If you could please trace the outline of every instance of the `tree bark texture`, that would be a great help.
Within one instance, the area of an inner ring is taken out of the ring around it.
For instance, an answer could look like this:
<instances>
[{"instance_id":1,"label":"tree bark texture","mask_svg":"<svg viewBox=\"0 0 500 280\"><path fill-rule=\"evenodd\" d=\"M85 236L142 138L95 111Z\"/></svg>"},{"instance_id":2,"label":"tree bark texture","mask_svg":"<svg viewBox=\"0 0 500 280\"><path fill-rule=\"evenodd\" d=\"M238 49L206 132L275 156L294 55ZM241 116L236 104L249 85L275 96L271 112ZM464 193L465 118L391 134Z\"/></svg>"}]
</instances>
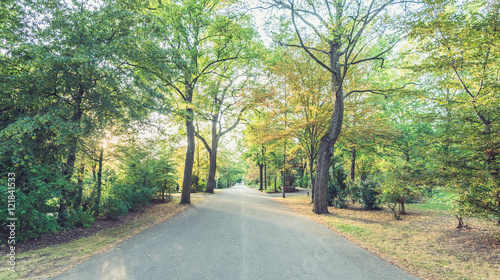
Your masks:
<instances>
[{"instance_id":1,"label":"tree bark texture","mask_svg":"<svg viewBox=\"0 0 500 280\"><path fill-rule=\"evenodd\" d=\"M262 191L263 189L263 167L264 165L260 163L258 164L259 168L259 190Z\"/></svg>"},{"instance_id":2,"label":"tree bark texture","mask_svg":"<svg viewBox=\"0 0 500 280\"><path fill-rule=\"evenodd\" d=\"M97 218L99 216L100 208L100 204L102 189L102 180L103 160L103 153L104 149L102 145L101 146L101 147L99 155L98 164L99 168L97 172L96 196L96 200L94 204L94 214Z\"/></svg>"},{"instance_id":3,"label":"tree bark texture","mask_svg":"<svg viewBox=\"0 0 500 280\"><path fill-rule=\"evenodd\" d=\"M207 193L214 193L215 183L215 178L217 163L217 142L213 141L212 142L212 148L210 152L209 165L209 171L208 178L207 187L205 191Z\"/></svg>"},{"instance_id":4,"label":"tree bark texture","mask_svg":"<svg viewBox=\"0 0 500 280\"><path fill-rule=\"evenodd\" d=\"M78 144L79 139L78 136L73 136L69 144L67 160L62 173L63 177L66 181L66 185L63 186L61 194L61 198L59 208L59 220L62 225L67 221L68 215L67 211L69 203L69 192L68 188L72 183L72 178L74 171L74 167L76 160L76 156ZM75 111L73 115L72 120L75 125L79 126L83 112L81 105L83 100L83 96L85 92L84 88L81 84L79 87L78 93L75 97Z\"/></svg>"},{"instance_id":5,"label":"tree bark texture","mask_svg":"<svg viewBox=\"0 0 500 280\"><path fill-rule=\"evenodd\" d=\"M217 132L217 122L219 117L218 113L213 116L213 117L211 121L212 122L211 131L211 147L208 151L210 156L209 163L209 171L208 178L207 187L205 191L207 193L213 193L214 191L213 192L215 185L215 178L217 162L217 150L218 146L219 136Z\"/></svg>"},{"instance_id":6,"label":"tree bark texture","mask_svg":"<svg viewBox=\"0 0 500 280\"><path fill-rule=\"evenodd\" d=\"M340 135L343 119L344 106L342 85L338 77L336 75L341 75L339 60L340 62L340 57L339 52L340 44L330 43L330 65L331 69L335 69L336 74L332 74L332 91L334 96L333 105L333 110L327 131L320 141L320 145L318 153L318 159L316 169L316 178L314 199L313 212L317 214L324 214L328 213L328 182L330 162L333 152L334 145Z\"/></svg>"},{"instance_id":7,"label":"tree bark texture","mask_svg":"<svg viewBox=\"0 0 500 280\"><path fill-rule=\"evenodd\" d=\"M353 147L351 153L351 161L350 176L350 180L353 181L355 180L355 175L356 157L356 149L357 148Z\"/></svg>"},{"instance_id":8,"label":"tree bark texture","mask_svg":"<svg viewBox=\"0 0 500 280\"><path fill-rule=\"evenodd\" d=\"M81 205L83 193L83 178L85 170L85 164L82 162L78 171L77 186L77 194L76 199L75 206L78 207Z\"/></svg>"},{"instance_id":9,"label":"tree bark texture","mask_svg":"<svg viewBox=\"0 0 500 280\"><path fill-rule=\"evenodd\" d=\"M194 162L195 144L195 132L193 120L193 109L187 107L186 112L187 114L185 123L186 123L187 144L188 142L185 161L183 181L182 191L180 204L190 204L190 194L192 182L192 174Z\"/></svg>"}]
</instances>

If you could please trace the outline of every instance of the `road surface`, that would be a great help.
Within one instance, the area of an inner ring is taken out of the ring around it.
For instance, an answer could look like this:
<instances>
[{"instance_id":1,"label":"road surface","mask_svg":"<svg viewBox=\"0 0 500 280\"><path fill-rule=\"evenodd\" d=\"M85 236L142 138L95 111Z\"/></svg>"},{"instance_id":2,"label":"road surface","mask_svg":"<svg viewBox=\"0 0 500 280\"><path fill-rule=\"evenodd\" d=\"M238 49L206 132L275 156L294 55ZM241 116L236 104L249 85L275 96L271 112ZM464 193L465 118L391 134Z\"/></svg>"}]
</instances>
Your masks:
<instances>
[{"instance_id":1,"label":"road surface","mask_svg":"<svg viewBox=\"0 0 500 280\"><path fill-rule=\"evenodd\" d=\"M412 276L363 250L333 232L324 226L302 215L295 213L270 196L241 185L224 190L162 222L120 243L111 249L95 256L63 273L54 279L218 279L236 280L241 279L312 279L316 280L327 279L357 280L366 279L417 279Z\"/></svg>"}]
</instances>

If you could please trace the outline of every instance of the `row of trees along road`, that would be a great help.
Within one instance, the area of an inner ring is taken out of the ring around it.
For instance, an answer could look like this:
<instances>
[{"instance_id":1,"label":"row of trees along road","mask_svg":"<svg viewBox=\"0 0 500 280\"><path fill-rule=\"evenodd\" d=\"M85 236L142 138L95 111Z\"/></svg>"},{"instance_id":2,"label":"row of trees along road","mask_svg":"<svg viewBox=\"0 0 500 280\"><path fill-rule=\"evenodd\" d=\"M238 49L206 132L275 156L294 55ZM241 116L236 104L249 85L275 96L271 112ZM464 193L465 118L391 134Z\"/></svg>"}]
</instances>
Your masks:
<instances>
[{"instance_id":1,"label":"row of trees along road","mask_svg":"<svg viewBox=\"0 0 500 280\"><path fill-rule=\"evenodd\" d=\"M181 203L190 203L195 134L202 135L195 130L194 119L215 112L214 124L226 127L212 140L215 147L222 134L235 127L242 112L242 92L251 88L251 77L247 74L259 49L258 43L252 41L256 34L241 4L236 1L175 1L166 3L135 1L53 1L6 1L1 3L0 92L2 96L1 113L1 174L16 173L18 216L20 222L20 239L35 237L77 225L89 226L98 216L116 217L147 203L161 194L162 198L175 188L176 177L173 159L179 142L179 118L184 124L188 147L185 159ZM227 180L234 181L239 171L224 165L219 169ZM8 214L2 211L2 224ZM237 76L246 76L245 81L239 80ZM234 123L230 124L229 116L234 117ZM225 90L217 88L224 83Z\"/></svg>"},{"instance_id":2,"label":"row of trees along road","mask_svg":"<svg viewBox=\"0 0 500 280\"><path fill-rule=\"evenodd\" d=\"M379 180L379 198L401 208L419 192L441 189L452 195L460 215L500 216L499 110L498 75L499 55L499 3L495 1L395 1L389 0L337 1L261 0L259 4L270 16L266 26L273 43L266 46L261 43L252 14L242 1L193 0L183 1L28 1L7 0L0 3L0 120L0 174L15 173L22 238L34 237L77 225L88 225L99 216L116 217L147 203L182 185L181 203L189 203L193 184L199 186L203 159L207 157L206 192L213 192L217 171L229 186L243 172L227 149L223 139L244 122L248 124L245 132L246 158L258 163L261 188L267 188L269 177L289 187L297 177L300 185L313 187L313 211L318 214L328 213L329 189L334 181L341 189L336 193L345 193L346 184L340 184L338 178L345 177L341 167L349 166L351 181Z\"/></svg>"},{"instance_id":3,"label":"row of trees along road","mask_svg":"<svg viewBox=\"0 0 500 280\"><path fill-rule=\"evenodd\" d=\"M434 192L437 188L451 193L458 210L458 216L475 214L500 217L499 149L498 132L494 127L498 120L498 22L499 4L495 1L469 1L465 3L457 1L369 1L365 2L343 1L324 2L298 1L261 1L263 7L270 8L276 16L272 26L280 26L271 31L275 45L276 59L270 59L269 67L270 79L268 83L270 96L257 95L255 99L260 112L254 122L267 118L273 121L251 131L259 131L260 137L249 136L250 143L263 149L253 158L261 165L272 161L278 153L285 155L284 146L276 147L279 141L288 146L301 143L301 149L309 158L309 170L314 183L314 213L327 213L327 189L332 164L339 158L331 158L336 153L343 164L350 160L350 179L354 181L357 169L362 180L378 177L382 183L380 198L388 202L398 202L403 213L405 203L425 192ZM327 121L314 122L311 112L330 115ZM328 79L330 94L323 95L322 87ZM314 62L329 74L323 74L307 62ZM302 105L296 103L304 93L310 94ZM284 161L279 163L283 171L291 167ZM327 130L313 137L313 131L320 131L323 126ZM312 172L315 154L317 152L316 171Z\"/></svg>"}]
</instances>

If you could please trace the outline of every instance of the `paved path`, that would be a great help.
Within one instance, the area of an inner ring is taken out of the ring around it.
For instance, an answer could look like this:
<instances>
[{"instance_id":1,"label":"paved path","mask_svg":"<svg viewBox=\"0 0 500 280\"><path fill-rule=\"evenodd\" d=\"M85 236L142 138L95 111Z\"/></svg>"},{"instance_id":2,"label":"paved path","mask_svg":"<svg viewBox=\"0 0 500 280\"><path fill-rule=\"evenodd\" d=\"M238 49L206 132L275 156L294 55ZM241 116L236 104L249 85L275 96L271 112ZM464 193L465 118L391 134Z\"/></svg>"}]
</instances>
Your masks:
<instances>
[{"instance_id":1,"label":"paved path","mask_svg":"<svg viewBox=\"0 0 500 280\"><path fill-rule=\"evenodd\" d=\"M156 225L132 237L109 250L65 272L55 279L218 279L236 280L241 279L312 279L316 280L327 279L357 280L366 279L417 279L363 250L339 236L324 226L308 218L293 212L285 206L267 195L243 186L236 186L209 197L204 201L185 210L164 222Z\"/></svg>"}]
</instances>

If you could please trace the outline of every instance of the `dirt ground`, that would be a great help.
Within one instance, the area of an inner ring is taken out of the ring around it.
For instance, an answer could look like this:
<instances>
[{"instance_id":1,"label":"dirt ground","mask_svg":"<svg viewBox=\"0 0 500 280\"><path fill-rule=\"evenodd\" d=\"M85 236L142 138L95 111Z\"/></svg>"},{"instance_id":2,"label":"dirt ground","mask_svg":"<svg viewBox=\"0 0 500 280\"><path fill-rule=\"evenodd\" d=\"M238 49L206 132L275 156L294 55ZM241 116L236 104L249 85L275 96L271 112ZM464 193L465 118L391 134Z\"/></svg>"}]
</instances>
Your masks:
<instances>
[{"instance_id":1,"label":"dirt ground","mask_svg":"<svg viewBox=\"0 0 500 280\"><path fill-rule=\"evenodd\" d=\"M423 279L500 279L500 227L494 221L478 218L470 218L466 220L468 227L463 229L457 229L457 219L449 213L422 208L418 205L407 205L408 214L403 216L403 220L397 221L393 219L391 211L386 207L379 211L366 211L358 204L350 204L348 209L337 209L329 206L330 215L313 215L312 206L308 197L298 197L281 200L295 211L303 213L324 224L361 247L377 255L387 261Z\"/></svg>"},{"instance_id":2,"label":"dirt ground","mask_svg":"<svg viewBox=\"0 0 500 280\"><path fill-rule=\"evenodd\" d=\"M18 253L21 253L44 248L50 246L65 244L75 240L94 235L98 233L103 232L122 227L124 224L128 224L137 221L142 220L146 217L153 216L160 216L165 214L164 207L161 206L172 201L168 200L164 202L156 202L152 204L114 220L110 220L103 217L94 221L91 227L87 228L81 227L76 227L72 229L64 230L52 235L50 235L20 243L18 243Z\"/></svg>"}]
</instances>

